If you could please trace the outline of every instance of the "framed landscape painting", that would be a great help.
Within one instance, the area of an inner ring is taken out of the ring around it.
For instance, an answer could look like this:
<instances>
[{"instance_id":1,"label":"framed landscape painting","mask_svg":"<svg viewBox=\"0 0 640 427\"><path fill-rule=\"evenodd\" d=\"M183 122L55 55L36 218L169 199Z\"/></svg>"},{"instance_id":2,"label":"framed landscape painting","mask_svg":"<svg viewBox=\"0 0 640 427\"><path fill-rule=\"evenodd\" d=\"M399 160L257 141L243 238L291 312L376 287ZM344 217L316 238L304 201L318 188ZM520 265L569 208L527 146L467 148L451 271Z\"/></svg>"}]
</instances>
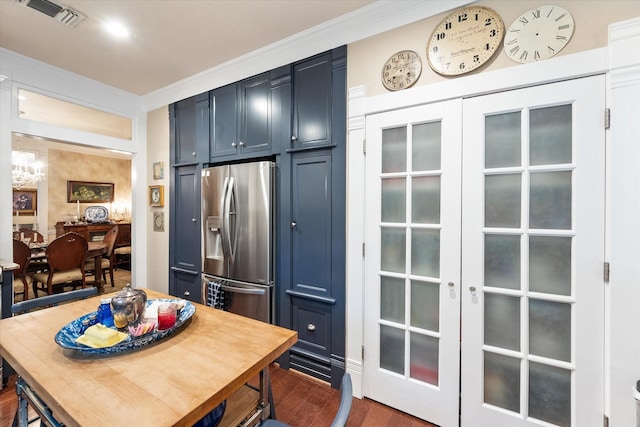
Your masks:
<instances>
[{"instance_id":1,"label":"framed landscape painting","mask_svg":"<svg viewBox=\"0 0 640 427\"><path fill-rule=\"evenodd\" d=\"M17 190L13 189L13 213L16 214L33 215L37 209L37 190L29 190L23 189Z\"/></svg>"},{"instance_id":2,"label":"framed landscape painting","mask_svg":"<svg viewBox=\"0 0 640 427\"><path fill-rule=\"evenodd\" d=\"M106 183L82 181L67 181L67 202L94 203L104 203L113 202L114 198L114 183Z\"/></svg>"}]
</instances>

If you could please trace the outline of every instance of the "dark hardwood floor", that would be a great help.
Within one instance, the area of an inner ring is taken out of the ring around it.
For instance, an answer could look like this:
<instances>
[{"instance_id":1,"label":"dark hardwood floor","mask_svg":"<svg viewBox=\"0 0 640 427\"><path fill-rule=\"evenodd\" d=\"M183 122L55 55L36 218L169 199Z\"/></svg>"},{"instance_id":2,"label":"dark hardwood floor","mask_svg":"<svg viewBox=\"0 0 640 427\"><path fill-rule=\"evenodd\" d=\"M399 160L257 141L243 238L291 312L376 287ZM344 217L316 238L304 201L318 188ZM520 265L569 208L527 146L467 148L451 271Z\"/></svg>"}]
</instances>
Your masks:
<instances>
[{"instance_id":1,"label":"dark hardwood floor","mask_svg":"<svg viewBox=\"0 0 640 427\"><path fill-rule=\"evenodd\" d=\"M293 427L329 427L338 408L340 399L340 391L331 388L325 383L292 370L284 370L272 364L271 373L273 394L277 419L288 424ZM354 398L347 426L352 427L360 426L375 427L435 427L434 425L393 409L369 399L360 399ZM17 405L17 398L15 394L15 376L11 376L8 386L0 391L0 427L7 427L11 425Z\"/></svg>"}]
</instances>

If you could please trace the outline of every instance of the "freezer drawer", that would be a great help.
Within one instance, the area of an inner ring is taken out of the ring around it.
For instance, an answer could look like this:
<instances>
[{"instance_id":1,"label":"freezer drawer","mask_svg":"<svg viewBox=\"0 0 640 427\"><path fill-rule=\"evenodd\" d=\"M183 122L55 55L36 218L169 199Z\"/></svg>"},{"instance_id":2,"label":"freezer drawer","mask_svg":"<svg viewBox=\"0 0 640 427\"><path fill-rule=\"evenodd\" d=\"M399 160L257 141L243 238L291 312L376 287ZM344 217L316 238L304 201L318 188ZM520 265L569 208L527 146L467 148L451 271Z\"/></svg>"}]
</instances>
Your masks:
<instances>
[{"instance_id":1,"label":"freezer drawer","mask_svg":"<svg viewBox=\"0 0 640 427\"><path fill-rule=\"evenodd\" d=\"M273 323L273 286L231 280L227 279L203 274L202 279L203 303L209 306L220 309L268 323Z\"/></svg>"}]
</instances>

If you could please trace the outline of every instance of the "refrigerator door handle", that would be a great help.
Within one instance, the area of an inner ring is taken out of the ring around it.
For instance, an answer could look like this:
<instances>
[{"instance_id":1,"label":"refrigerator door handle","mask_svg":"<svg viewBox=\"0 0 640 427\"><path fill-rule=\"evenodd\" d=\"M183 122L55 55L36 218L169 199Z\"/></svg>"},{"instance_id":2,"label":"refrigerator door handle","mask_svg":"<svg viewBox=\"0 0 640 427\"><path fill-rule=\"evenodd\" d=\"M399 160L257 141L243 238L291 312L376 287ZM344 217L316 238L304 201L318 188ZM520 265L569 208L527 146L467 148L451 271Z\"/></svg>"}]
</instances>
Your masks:
<instances>
[{"instance_id":1,"label":"refrigerator door handle","mask_svg":"<svg viewBox=\"0 0 640 427\"><path fill-rule=\"evenodd\" d=\"M220 287L221 289L229 292L245 294L252 295L265 295L267 291L267 289L252 288L244 288L236 287L224 284L223 283Z\"/></svg>"},{"instance_id":2,"label":"refrigerator door handle","mask_svg":"<svg viewBox=\"0 0 640 427\"><path fill-rule=\"evenodd\" d=\"M229 186L229 177L225 177L222 188L222 197L220 201L220 215L222 219L219 232L220 232L221 245L224 258L228 260L230 256L230 244L227 236L228 232L229 223L227 213L227 202Z\"/></svg>"},{"instance_id":3,"label":"refrigerator door handle","mask_svg":"<svg viewBox=\"0 0 640 427\"><path fill-rule=\"evenodd\" d=\"M232 240L232 232L235 236L235 220L232 225L232 215L236 215L232 210L232 204L234 197L234 188L235 180L233 176L225 179L226 182L222 213L223 219L223 246L226 242L228 258L230 262L233 262L235 258L235 239Z\"/></svg>"}]
</instances>

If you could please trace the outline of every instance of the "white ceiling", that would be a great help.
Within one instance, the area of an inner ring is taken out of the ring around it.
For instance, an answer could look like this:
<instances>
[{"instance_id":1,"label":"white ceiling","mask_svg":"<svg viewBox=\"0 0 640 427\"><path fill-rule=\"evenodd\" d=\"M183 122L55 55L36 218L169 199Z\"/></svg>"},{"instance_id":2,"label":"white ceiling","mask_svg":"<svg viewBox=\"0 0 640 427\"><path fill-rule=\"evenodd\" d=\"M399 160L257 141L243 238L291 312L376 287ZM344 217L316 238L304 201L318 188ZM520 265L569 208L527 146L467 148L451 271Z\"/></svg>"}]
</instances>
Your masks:
<instances>
[{"instance_id":1,"label":"white ceiling","mask_svg":"<svg viewBox=\"0 0 640 427\"><path fill-rule=\"evenodd\" d=\"M67 6L87 17L74 28L66 26L46 15L13 0L0 0L0 46L12 51L138 95L144 95L324 23L368 5L375 0L50 0L61 6ZM114 40L103 31L101 25L106 19L119 19L130 28L132 36L125 40Z\"/></svg>"}]
</instances>

